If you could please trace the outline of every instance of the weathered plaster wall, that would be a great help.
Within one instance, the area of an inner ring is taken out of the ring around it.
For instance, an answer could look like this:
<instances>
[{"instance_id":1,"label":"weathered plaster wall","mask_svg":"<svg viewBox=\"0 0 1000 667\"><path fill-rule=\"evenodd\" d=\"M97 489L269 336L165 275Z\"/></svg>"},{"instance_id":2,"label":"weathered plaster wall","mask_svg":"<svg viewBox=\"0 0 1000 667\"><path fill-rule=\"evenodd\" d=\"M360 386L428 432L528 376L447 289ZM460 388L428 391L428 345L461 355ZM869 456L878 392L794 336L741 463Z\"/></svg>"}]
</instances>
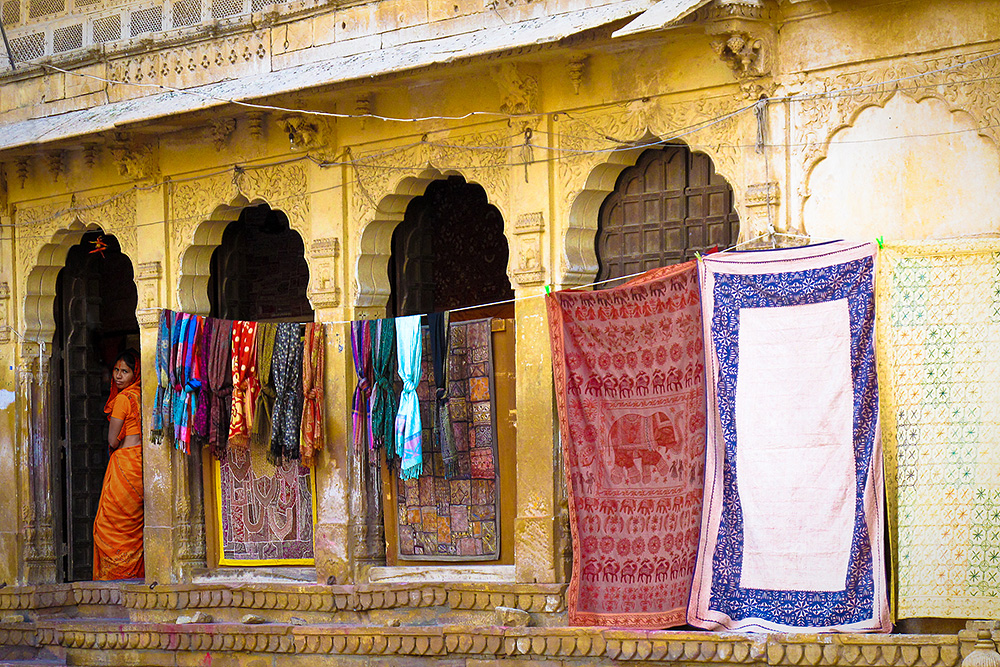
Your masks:
<instances>
[{"instance_id":1,"label":"weathered plaster wall","mask_svg":"<svg viewBox=\"0 0 1000 667\"><path fill-rule=\"evenodd\" d=\"M310 271L309 294L319 320L338 321L383 315L388 285L385 273L391 235L410 201L434 179L455 173L481 185L502 213L511 254L508 272L517 297L517 499L515 571L518 582L564 582L565 515L542 288L588 283L597 271L594 247L598 209L619 175L642 151L634 144L677 137L709 155L734 190L745 237L774 226L801 229L818 237L899 238L996 230L999 159L994 140L993 83L954 84L969 72L933 76L927 94L877 88L853 95L770 103L763 114L765 147L757 148L758 126L746 83L775 94L820 93L912 75L969 60L1000 46L963 44L998 38L993 3L956 0L946 21L939 2L904 3L835 2L832 8L784 23L776 38L763 38L776 78L743 76L713 49L714 35L700 23L614 41L601 34L573 38L560 46L292 95L274 101L282 106L406 117L459 116L476 109L525 114L515 118L434 119L412 124L368 118L335 119L228 107L192 125L189 118L152 119L115 137L90 136L73 145L40 148L33 154L2 156L8 176L7 219L17 225L14 243L0 242L0 278L12 287L6 317L23 330L49 336L54 281L66 251L89 225L119 236L136 269L142 331L145 411L149 416L155 391L152 369L158 307L207 312L208 263L225 227L246 205L264 202L285 212L303 239ZM349 581L358 540L351 493L357 465L348 445L353 367L346 330L337 325L327 330L327 450L318 463L317 579ZM239 38L268 45L271 60L284 66L318 56L313 49L333 44L360 48L382 30L413 39L430 31L475 23L477 14L468 3L425 3L382 0L301 19ZM150 582L183 582L204 557L198 503L177 502L198 487L185 457L162 445L146 444L147 571ZM22 471L29 413L20 394L13 408L0 408L0 484L19 491L0 498L0 576L24 581L13 516L29 518L30 490ZM78 95L62 105L81 104L97 89L54 74L0 87L0 122L22 117L63 94ZM167 59L235 48L230 35L142 56ZM240 74L263 65L229 63L171 81L186 85ZM0 395L14 383L14 356L0 358ZM892 23L904 40L886 40L885 24ZM996 73L985 63L968 76ZM109 95L139 94L115 85ZM543 11L529 2L515 11ZM14 350L0 340L0 357Z\"/></svg>"}]
</instances>

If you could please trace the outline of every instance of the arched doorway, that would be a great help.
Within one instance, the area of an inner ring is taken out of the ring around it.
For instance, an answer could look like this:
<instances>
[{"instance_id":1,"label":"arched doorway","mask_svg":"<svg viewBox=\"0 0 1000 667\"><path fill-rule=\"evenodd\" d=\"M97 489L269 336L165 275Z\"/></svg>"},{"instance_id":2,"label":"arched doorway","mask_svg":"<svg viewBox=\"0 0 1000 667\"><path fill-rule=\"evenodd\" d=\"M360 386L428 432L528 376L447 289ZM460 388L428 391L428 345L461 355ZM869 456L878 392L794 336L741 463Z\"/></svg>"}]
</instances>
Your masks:
<instances>
[{"instance_id":1,"label":"arched doorway","mask_svg":"<svg viewBox=\"0 0 1000 667\"><path fill-rule=\"evenodd\" d=\"M85 234L79 244L71 247L58 276L54 309L55 331L52 362L53 439L56 449L53 457L54 473L54 524L58 576L61 581L91 580L93 572L93 526L109 456L107 441L107 421L103 409L110 387L110 369L117 355L128 347L139 348L139 329L136 317L137 293L130 260L123 254L116 238L97 231Z\"/></svg>"},{"instance_id":2,"label":"arched doorway","mask_svg":"<svg viewBox=\"0 0 1000 667\"><path fill-rule=\"evenodd\" d=\"M644 151L633 166L621 171L613 191L601 205L595 246L599 267L597 281L604 281L691 259L695 254L717 247L720 251L735 243L739 235L739 220L733 205L732 187L717 173L709 156L691 151L687 146L678 145Z\"/></svg>"},{"instance_id":3,"label":"arched doorway","mask_svg":"<svg viewBox=\"0 0 1000 667\"><path fill-rule=\"evenodd\" d=\"M430 182L424 194L413 199L407 207L404 219L393 233L389 275L391 289L388 310L390 316L430 313L513 299L513 293L506 271L509 254L500 211L488 202L486 193L480 185L466 182L460 175Z\"/></svg>"},{"instance_id":4,"label":"arched doorway","mask_svg":"<svg viewBox=\"0 0 1000 667\"><path fill-rule=\"evenodd\" d=\"M429 182L423 194L412 199L392 237L388 273L390 292L387 314L401 316L450 311L450 344L448 354L450 409L455 445L447 457L432 435L433 389L432 358L427 327L423 332L423 387L418 388L423 424L423 470L416 479L401 480L396 471L381 465L383 487L388 501L384 518L386 561L395 564L467 561L513 564L513 521L515 513L515 432L513 420L515 380L513 291L507 273L509 251L501 213L489 201L484 189L458 175ZM368 476L368 532L379 530L375 523L381 521L372 505L379 502L377 474ZM370 474L380 467L365 464Z\"/></svg>"},{"instance_id":5,"label":"arched doorway","mask_svg":"<svg viewBox=\"0 0 1000 667\"><path fill-rule=\"evenodd\" d=\"M208 566L297 566L313 564L313 531L315 522L314 483L311 471L294 460L275 465L268 458L268 446L253 440L247 448L226 447L221 460L207 459L212 482L205 490ZM265 324L314 321L314 312L307 296L309 276L302 237L290 226L286 214L265 204L245 207L235 221L228 224L211 258L208 285L211 318L257 322L259 335Z\"/></svg>"},{"instance_id":6,"label":"arched doorway","mask_svg":"<svg viewBox=\"0 0 1000 667\"><path fill-rule=\"evenodd\" d=\"M304 246L301 236L290 228L286 215L264 204L244 208L237 220L226 227L219 246L212 255L209 283L209 298L212 317L253 321L291 318L307 321L313 320L313 310L307 296L309 269L304 257Z\"/></svg>"}]
</instances>

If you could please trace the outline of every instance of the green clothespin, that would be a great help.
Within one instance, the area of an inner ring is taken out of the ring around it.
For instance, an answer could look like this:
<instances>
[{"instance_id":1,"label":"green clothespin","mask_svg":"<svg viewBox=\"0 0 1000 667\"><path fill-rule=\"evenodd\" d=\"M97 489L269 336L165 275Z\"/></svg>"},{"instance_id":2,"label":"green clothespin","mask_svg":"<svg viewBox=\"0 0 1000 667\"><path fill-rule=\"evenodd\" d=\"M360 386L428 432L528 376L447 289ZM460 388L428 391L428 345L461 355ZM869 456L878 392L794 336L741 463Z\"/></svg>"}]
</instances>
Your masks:
<instances>
[{"instance_id":1,"label":"green clothespin","mask_svg":"<svg viewBox=\"0 0 1000 667\"><path fill-rule=\"evenodd\" d=\"M884 249L884 241L882 236L878 236L880 237L877 237L876 241L878 245L879 249Z\"/></svg>"},{"instance_id":2,"label":"green clothespin","mask_svg":"<svg viewBox=\"0 0 1000 667\"><path fill-rule=\"evenodd\" d=\"M551 285L547 284L544 287L544 291L546 295L551 294Z\"/></svg>"}]
</instances>

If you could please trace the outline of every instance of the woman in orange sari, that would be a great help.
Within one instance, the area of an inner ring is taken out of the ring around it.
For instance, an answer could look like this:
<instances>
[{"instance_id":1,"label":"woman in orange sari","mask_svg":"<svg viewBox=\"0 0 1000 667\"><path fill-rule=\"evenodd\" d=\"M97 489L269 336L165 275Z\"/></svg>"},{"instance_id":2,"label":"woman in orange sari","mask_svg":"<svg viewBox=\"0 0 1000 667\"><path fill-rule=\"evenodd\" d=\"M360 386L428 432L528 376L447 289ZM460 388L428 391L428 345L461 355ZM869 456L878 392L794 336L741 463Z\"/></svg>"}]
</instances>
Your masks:
<instances>
[{"instance_id":1,"label":"woman in orange sari","mask_svg":"<svg viewBox=\"0 0 1000 667\"><path fill-rule=\"evenodd\" d=\"M94 580L144 578L143 535L144 518L143 509L142 433L139 355L134 349L128 349L118 357L113 368L113 386L104 410L109 419L108 445L112 451L104 481L98 509L94 524Z\"/></svg>"}]
</instances>

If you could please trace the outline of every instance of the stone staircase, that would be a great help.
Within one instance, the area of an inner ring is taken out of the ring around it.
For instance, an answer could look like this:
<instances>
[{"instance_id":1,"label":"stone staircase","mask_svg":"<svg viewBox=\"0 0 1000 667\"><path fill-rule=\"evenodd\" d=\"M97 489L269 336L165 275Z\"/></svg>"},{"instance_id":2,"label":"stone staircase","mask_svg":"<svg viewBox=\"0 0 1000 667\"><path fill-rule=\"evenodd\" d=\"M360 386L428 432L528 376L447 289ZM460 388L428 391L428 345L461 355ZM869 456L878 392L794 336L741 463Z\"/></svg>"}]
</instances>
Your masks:
<instances>
[{"instance_id":1,"label":"stone staircase","mask_svg":"<svg viewBox=\"0 0 1000 667\"><path fill-rule=\"evenodd\" d=\"M575 667L613 665L696 667L958 667L975 645L1000 635L996 622L973 622L957 633L876 635L782 634L761 635L691 631L652 631L566 626L565 586L490 583L402 583L335 586L304 584L200 584L88 583L0 589L0 667L56 665L156 667L240 665L390 667L498 667L501 659L514 667Z\"/></svg>"}]
</instances>

